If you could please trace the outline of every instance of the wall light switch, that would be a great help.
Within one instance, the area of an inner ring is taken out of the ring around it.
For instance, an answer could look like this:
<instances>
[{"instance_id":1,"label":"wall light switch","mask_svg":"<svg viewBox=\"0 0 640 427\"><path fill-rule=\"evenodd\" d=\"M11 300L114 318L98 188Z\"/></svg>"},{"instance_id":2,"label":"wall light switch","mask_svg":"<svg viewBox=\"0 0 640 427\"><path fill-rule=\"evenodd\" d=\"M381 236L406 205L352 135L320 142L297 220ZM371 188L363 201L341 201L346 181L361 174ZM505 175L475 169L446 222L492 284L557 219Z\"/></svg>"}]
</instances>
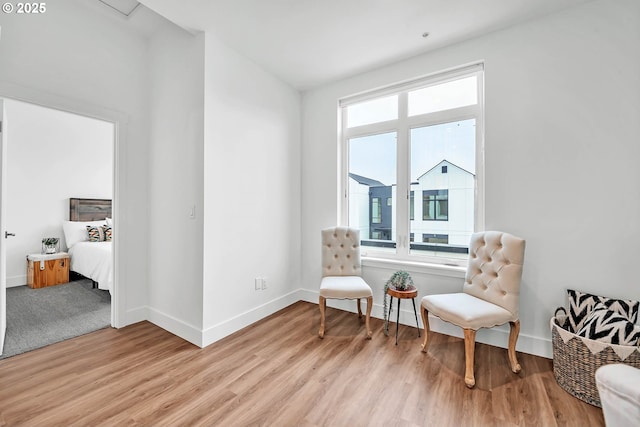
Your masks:
<instances>
[{"instance_id":1,"label":"wall light switch","mask_svg":"<svg viewBox=\"0 0 640 427\"><path fill-rule=\"evenodd\" d=\"M191 219L195 219L196 213L196 206L194 205L192 205L189 211L189 218Z\"/></svg>"}]
</instances>

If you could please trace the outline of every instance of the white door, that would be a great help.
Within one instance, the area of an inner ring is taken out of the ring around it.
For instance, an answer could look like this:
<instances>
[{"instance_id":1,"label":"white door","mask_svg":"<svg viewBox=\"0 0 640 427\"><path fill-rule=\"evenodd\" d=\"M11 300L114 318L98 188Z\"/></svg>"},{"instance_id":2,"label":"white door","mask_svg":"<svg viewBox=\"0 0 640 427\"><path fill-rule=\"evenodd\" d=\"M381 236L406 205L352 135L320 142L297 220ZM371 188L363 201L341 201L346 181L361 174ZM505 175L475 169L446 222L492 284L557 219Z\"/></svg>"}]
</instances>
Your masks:
<instances>
[{"instance_id":1,"label":"white door","mask_svg":"<svg viewBox=\"0 0 640 427\"><path fill-rule=\"evenodd\" d=\"M5 222L6 218L5 212L6 180L6 135L5 128L6 124L4 107L2 98L0 100L0 192L0 282L0 356L3 352L6 328L6 244L5 240L8 236L6 233L6 226Z\"/></svg>"}]
</instances>

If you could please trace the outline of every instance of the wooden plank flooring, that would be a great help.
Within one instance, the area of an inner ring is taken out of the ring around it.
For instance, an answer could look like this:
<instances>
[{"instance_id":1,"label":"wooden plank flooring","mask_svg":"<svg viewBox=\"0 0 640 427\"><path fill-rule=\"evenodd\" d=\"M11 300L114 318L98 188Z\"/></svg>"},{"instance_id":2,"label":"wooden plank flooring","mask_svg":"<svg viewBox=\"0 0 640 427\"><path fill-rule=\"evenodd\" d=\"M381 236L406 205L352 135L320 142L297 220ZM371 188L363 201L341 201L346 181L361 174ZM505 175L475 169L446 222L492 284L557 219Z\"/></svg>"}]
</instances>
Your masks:
<instances>
[{"instance_id":1,"label":"wooden plank flooring","mask_svg":"<svg viewBox=\"0 0 640 427\"><path fill-rule=\"evenodd\" d=\"M518 353L522 371L517 375L510 372L506 350L480 344L476 346L476 387L471 391L464 386L464 345L463 340L434 333L428 354L421 353L416 329L401 325L399 345L395 347L393 336L383 336L381 319L372 319L373 340L364 340L364 323L354 314L328 308L325 339L318 339L319 313L317 305L299 302L204 349L200 349L145 321L119 330L107 329L0 361L0 425L59 426L139 425L144 426L444 426L604 426L601 410L575 399L559 387L554 379L551 360Z\"/></svg>"}]
</instances>

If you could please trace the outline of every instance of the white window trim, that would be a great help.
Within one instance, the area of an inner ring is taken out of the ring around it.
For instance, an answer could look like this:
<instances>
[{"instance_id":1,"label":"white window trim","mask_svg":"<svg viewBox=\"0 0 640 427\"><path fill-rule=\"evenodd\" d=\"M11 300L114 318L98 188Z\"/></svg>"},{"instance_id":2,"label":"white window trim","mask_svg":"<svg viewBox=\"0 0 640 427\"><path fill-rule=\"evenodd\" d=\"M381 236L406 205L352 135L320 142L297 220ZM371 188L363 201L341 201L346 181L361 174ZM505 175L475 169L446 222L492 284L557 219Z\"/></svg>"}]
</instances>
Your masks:
<instances>
[{"instance_id":1,"label":"white window trim","mask_svg":"<svg viewBox=\"0 0 640 427\"><path fill-rule=\"evenodd\" d=\"M474 224L474 232L484 230L485 214L484 121L484 64L480 62L455 69L419 78L351 96L339 100L338 157L339 164L338 195L338 224L348 225L348 176L349 170L348 141L353 138L397 131L397 167L398 179L396 192L399 201L402 194L406 194L408 200L410 178L409 129L476 118L476 166ZM409 203L396 203L395 221L396 231L396 253L388 253L371 250L362 250L363 264L380 267L389 263L415 268L421 266L431 273L449 271L457 278L460 273L459 268L466 267L467 259L411 254L409 248ZM440 84L474 74L478 76L478 104L408 117L407 104L408 91ZM347 117L346 106L398 93L399 98L398 119L354 127L346 129ZM407 223L399 223L397 218L406 218Z\"/></svg>"},{"instance_id":2,"label":"white window trim","mask_svg":"<svg viewBox=\"0 0 640 427\"><path fill-rule=\"evenodd\" d=\"M413 261L398 259L362 256L361 261L363 266L383 269L396 270L399 268L410 271L413 273L421 273L433 275L457 278L464 278L466 273L466 265L464 266L449 264L438 264L413 260Z\"/></svg>"}]
</instances>

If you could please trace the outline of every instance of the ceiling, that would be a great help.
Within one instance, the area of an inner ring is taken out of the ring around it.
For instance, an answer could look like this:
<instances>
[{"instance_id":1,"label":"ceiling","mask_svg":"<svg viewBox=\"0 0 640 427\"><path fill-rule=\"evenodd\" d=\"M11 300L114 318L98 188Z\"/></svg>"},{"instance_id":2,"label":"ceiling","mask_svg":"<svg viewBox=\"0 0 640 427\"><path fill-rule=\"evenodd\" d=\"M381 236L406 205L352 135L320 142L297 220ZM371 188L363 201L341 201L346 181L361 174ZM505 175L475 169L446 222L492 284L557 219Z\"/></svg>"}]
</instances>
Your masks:
<instances>
[{"instance_id":1,"label":"ceiling","mask_svg":"<svg viewBox=\"0 0 640 427\"><path fill-rule=\"evenodd\" d=\"M438 48L484 34L591 0L297 0L142 0L143 4L177 24L191 31L211 31L228 45L295 87L302 90L388 64ZM421 37L424 32L430 33L427 38Z\"/></svg>"}]
</instances>

